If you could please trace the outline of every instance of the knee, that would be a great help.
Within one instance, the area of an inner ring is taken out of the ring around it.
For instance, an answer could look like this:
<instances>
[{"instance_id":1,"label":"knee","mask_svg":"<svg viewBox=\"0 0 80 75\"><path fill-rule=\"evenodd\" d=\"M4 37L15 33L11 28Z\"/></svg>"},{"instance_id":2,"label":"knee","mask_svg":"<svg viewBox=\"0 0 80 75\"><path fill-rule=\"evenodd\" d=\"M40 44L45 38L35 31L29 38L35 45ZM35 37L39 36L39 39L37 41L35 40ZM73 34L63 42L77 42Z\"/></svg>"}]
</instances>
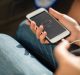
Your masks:
<instances>
[{"instance_id":1,"label":"knee","mask_svg":"<svg viewBox=\"0 0 80 75\"><path fill-rule=\"evenodd\" d=\"M0 47L2 46L6 47L4 46L9 44L8 43L14 40L11 36L4 34L0 34Z\"/></svg>"},{"instance_id":2,"label":"knee","mask_svg":"<svg viewBox=\"0 0 80 75\"><path fill-rule=\"evenodd\" d=\"M5 48L6 50L6 46L10 44L7 43L11 40L9 40L11 37L5 34L0 34L0 52L4 50Z\"/></svg>"},{"instance_id":3,"label":"knee","mask_svg":"<svg viewBox=\"0 0 80 75\"><path fill-rule=\"evenodd\" d=\"M0 32L0 42L6 39L7 36L7 38L11 36L4 34L2 34Z\"/></svg>"}]
</instances>

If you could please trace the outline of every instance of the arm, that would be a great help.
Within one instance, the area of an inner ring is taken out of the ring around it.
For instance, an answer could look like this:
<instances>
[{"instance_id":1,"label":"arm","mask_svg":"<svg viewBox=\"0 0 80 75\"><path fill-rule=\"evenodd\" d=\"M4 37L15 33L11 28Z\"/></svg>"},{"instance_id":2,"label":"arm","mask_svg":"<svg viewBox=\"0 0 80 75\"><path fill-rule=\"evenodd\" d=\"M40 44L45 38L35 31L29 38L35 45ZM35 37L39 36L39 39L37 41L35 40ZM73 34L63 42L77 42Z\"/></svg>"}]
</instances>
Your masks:
<instances>
[{"instance_id":1,"label":"arm","mask_svg":"<svg viewBox=\"0 0 80 75\"><path fill-rule=\"evenodd\" d=\"M66 38L67 41L64 41L61 43L55 48L55 56L57 60L58 61L59 66L56 72L56 75L80 75L80 57L78 57L68 52L68 50L67 50L69 48L70 45L69 42L71 43L72 42L76 40L79 40L80 39L80 27L76 21L68 16L67 15L62 14L54 10L54 9L51 8L49 9L49 12L52 16L56 17L66 27L71 31L71 35L68 38ZM32 21L30 25L31 30L34 31L35 34L35 33L38 39L40 39L41 43L45 44L45 43L48 43L47 40L45 39L45 36L48 34L46 32L42 32L44 28L43 28L43 26L40 26L40 27L36 27L36 23ZM80 46L80 42L75 43L76 45ZM69 42L66 42L69 41ZM36 28L38 28L36 29ZM41 34L41 33L43 33Z\"/></svg>"}]
</instances>

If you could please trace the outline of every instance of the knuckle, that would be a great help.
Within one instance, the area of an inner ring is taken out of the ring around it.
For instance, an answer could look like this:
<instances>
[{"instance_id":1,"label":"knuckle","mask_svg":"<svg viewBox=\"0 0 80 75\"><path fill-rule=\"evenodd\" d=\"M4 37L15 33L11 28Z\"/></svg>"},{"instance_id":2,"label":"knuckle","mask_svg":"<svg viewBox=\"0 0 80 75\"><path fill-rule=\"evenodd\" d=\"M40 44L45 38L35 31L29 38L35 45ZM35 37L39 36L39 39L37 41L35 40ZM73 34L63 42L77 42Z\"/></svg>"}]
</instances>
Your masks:
<instances>
[{"instance_id":1,"label":"knuckle","mask_svg":"<svg viewBox=\"0 0 80 75\"><path fill-rule=\"evenodd\" d=\"M61 14L58 16L62 19L64 19L64 15L66 14Z\"/></svg>"}]
</instances>

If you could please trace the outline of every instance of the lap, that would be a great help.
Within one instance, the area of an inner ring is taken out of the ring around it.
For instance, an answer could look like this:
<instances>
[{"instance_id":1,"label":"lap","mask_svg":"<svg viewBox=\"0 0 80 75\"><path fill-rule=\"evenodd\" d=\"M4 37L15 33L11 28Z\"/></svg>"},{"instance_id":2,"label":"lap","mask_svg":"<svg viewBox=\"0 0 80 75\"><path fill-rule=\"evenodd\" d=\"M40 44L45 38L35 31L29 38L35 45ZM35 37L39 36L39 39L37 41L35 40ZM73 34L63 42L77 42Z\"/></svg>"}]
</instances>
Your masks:
<instances>
[{"instance_id":1,"label":"lap","mask_svg":"<svg viewBox=\"0 0 80 75\"><path fill-rule=\"evenodd\" d=\"M55 53L53 52L54 50L53 49L54 48L54 45L51 45L49 44L49 45L43 45L43 44L41 44L39 40L36 38L35 34L33 34L33 32L30 30L29 26L26 24L26 22L24 21L19 26L18 30L17 30L16 37L17 37L17 39L24 47L29 50L29 52L31 52L34 55L36 56L37 59L39 59L44 65L47 66L49 69L52 70L52 71L56 69L57 64L56 64L55 58L53 53ZM49 63L49 65L45 63ZM45 59L45 60L44 59ZM43 60L44 60L44 61ZM45 64L46 64L46 65Z\"/></svg>"},{"instance_id":2,"label":"lap","mask_svg":"<svg viewBox=\"0 0 80 75\"><path fill-rule=\"evenodd\" d=\"M52 72L50 71L45 67L38 61L36 60L38 59L34 58L34 56L33 56L26 50L24 50L26 49L22 47L22 45L15 40L9 36L4 34L0 34L0 75L44 75L44 74L48 75L52 75Z\"/></svg>"}]
</instances>

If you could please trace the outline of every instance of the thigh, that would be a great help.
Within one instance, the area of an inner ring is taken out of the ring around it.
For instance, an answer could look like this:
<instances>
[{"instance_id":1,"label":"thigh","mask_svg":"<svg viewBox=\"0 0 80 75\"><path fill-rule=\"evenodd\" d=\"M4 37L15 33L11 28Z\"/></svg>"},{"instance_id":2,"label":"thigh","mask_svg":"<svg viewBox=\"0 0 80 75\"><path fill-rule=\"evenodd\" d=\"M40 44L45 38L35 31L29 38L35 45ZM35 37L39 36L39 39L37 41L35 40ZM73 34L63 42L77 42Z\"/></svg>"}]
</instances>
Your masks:
<instances>
[{"instance_id":1,"label":"thigh","mask_svg":"<svg viewBox=\"0 0 80 75\"><path fill-rule=\"evenodd\" d=\"M15 40L9 36L8 35L0 34L0 75L52 75L52 72L50 71L46 68L39 62L38 63L37 59L33 58L35 57L33 56L26 50Z\"/></svg>"},{"instance_id":2,"label":"thigh","mask_svg":"<svg viewBox=\"0 0 80 75\"><path fill-rule=\"evenodd\" d=\"M56 63L55 58L53 53L55 53L53 51L55 51L53 49L54 48L54 45L50 45L49 43L48 45L44 45L40 43L40 41L36 37L35 34L30 30L29 26L26 24L26 22L24 21L20 25L19 27L16 34L16 37L17 39L25 48L28 49L30 52L33 53L34 55L36 55L37 58L38 56L42 58L38 58L45 65L46 62L42 61L41 59L43 58L46 59L47 62L50 63L48 67L47 64L46 64L47 67L51 68L52 70L56 68L57 65ZM42 57L41 56L42 56Z\"/></svg>"}]
</instances>

